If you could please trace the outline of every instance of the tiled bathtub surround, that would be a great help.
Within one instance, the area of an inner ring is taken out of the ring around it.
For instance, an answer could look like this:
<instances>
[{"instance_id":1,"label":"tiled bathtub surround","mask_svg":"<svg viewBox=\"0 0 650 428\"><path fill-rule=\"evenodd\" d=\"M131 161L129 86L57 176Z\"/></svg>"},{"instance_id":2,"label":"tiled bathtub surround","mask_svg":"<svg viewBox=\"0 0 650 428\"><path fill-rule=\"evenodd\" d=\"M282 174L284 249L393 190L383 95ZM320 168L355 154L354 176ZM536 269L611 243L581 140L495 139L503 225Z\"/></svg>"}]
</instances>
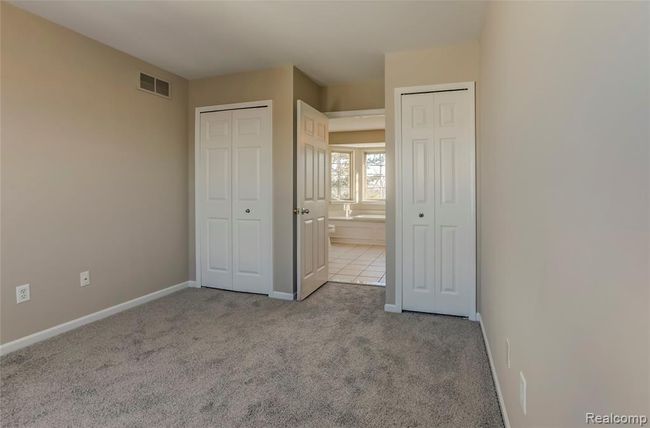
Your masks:
<instances>
[{"instance_id":1,"label":"tiled bathtub surround","mask_svg":"<svg viewBox=\"0 0 650 428\"><path fill-rule=\"evenodd\" d=\"M329 281L355 283L374 285L385 286L385 246L371 245L341 244L332 244L330 248L329 259Z\"/></svg>"}]
</instances>

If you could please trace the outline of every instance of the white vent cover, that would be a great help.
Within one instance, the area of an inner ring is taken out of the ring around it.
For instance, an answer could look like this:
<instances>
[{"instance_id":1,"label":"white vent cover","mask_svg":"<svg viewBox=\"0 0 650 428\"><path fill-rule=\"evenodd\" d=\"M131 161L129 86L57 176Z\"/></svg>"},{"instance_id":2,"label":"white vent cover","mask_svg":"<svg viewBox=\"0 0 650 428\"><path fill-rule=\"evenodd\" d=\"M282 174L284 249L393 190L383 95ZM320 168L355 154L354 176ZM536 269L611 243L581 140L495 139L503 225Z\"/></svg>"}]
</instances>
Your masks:
<instances>
[{"instance_id":1,"label":"white vent cover","mask_svg":"<svg viewBox=\"0 0 650 428\"><path fill-rule=\"evenodd\" d=\"M168 82L158 78L141 72L140 75L139 85L139 89L148 92L167 98L170 98L171 88L171 84Z\"/></svg>"}]
</instances>

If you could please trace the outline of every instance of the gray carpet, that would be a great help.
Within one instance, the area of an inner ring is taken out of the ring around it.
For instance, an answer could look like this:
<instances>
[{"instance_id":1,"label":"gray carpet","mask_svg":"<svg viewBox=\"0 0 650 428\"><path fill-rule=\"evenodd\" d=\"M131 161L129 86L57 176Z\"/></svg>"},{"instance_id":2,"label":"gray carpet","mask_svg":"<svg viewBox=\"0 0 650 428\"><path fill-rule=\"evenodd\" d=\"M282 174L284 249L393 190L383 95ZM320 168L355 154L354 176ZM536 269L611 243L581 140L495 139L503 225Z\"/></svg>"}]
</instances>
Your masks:
<instances>
[{"instance_id":1,"label":"gray carpet","mask_svg":"<svg viewBox=\"0 0 650 428\"><path fill-rule=\"evenodd\" d=\"M182 426L374 426L503 427L479 324L462 319L413 313L391 314L383 312L384 288L329 283L302 303L278 301L262 296L206 289L188 289L5 356L1 361L1 426Z\"/></svg>"}]
</instances>

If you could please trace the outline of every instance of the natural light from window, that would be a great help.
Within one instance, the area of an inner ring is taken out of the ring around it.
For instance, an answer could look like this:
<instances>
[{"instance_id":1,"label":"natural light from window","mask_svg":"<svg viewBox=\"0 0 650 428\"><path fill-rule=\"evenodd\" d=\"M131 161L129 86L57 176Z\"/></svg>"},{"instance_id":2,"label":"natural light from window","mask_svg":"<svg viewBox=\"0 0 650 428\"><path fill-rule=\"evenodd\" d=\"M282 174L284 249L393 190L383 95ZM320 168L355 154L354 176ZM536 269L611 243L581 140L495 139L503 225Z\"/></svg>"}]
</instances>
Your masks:
<instances>
[{"instance_id":1,"label":"natural light from window","mask_svg":"<svg viewBox=\"0 0 650 428\"><path fill-rule=\"evenodd\" d=\"M384 201L386 197L385 163L385 152L366 152L364 155L364 166L365 170L364 179L364 184L363 199L369 201Z\"/></svg>"},{"instance_id":2,"label":"natural light from window","mask_svg":"<svg viewBox=\"0 0 650 428\"><path fill-rule=\"evenodd\" d=\"M352 174L351 167L351 162L352 152L333 152L331 154L331 200L336 201L350 201L352 198L352 193L351 178Z\"/></svg>"}]
</instances>

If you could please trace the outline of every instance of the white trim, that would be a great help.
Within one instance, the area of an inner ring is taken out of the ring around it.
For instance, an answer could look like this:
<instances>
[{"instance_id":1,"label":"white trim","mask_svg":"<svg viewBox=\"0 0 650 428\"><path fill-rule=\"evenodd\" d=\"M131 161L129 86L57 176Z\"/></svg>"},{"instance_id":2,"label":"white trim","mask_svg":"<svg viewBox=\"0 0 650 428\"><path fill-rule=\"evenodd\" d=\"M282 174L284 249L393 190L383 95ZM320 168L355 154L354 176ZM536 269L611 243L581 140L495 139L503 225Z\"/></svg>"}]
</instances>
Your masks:
<instances>
[{"instance_id":1,"label":"white trim","mask_svg":"<svg viewBox=\"0 0 650 428\"><path fill-rule=\"evenodd\" d=\"M0 355L4 355L45 340L88 324L151 301L168 295L190 286L190 281L186 281L145 295L113 306L93 313L55 326L41 331L15 340L2 345L0 345Z\"/></svg>"},{"instance_id":2,"label":"white trim","mask_svg":"<svg viewBox=\"0 0 650 428\"><path fill-rule=\"evenodd\" d=\"M199 115L200 113L209 112L242 109L246 108L267 107L272 107L272 100L261 100L259 101L247 102L216 105L197 107L195 109L195 115ZM195 136L195 144L196 142L196 134Z\"/></svg>"},{"instance_id":3,"label":"white trim","mask_svg":"<svg viewBox=\"0 0 650 428\"><path fill-rule=\"evenodd\" d=\"M295 300L296 293L289 293L276 291L272 291L267 295L271 298L288 301L292 301Z\"/></svg>"},{"instance_id":4,"label":"white trim","mask_svg":"<svg viewBox=\"0 0 650 428\"><path fill-rule=\"evenodd\" d=\"M386 126L385 109L376 109L374 110L358 110L334 112L325 113L328 119L329 125L329 132L352 132L365 131L384 130Z\"/></svg>"},{"instance_id":5,"label":"white trim","mask_svg":"<svg viewBox=\"0 0 650 428\"><path fill-rule=\"evenodd\" d=\"M475 316L478 321L480 325L482 334L484 341L489 361L489 363L497 394L502 416L505 428L510 428L510 424L509 419L506 408L497 373L491 351L487 336L486 330L479 312L477 312Z\"/></svg>"},{"instance_id":6,"label":"white trim","mask_svg":"<svg viewBox=\"0 0 650 428\"><path fill-rule=\"evenodd\" d=\"M200 283L199 285L198 281L190 280L191 281L187 281L188 285L188 287L193 288L201 288Z\"/></svg>"},{"instance_id":7,"label":"white trim","mask_svg":"<svg viewBox=\"0 0 650 428\"><path fill-rule=\"evenodd\" d=\"M343 111L325 112L324 114L329 118L355 117L368 116L380 116L385 115L385 109L375 109L355 110Z\"/></svg>"},{"instance_id":8,"label":"white trim","mask_svg":"<svg viewBox=\"0 0 650 428\"><path fill-rule=\"evenodd\" d=\"M402 204L401 155L402 135L401 122L401 95L422 92L432 92L450 90L467 90L472 100L472 105L470 122L471 126L470 133L473 137L476 146L475 119L476 102L475 97L475 82L466 82L394 88L394 143L395 197L395 306L402 310L402 292L403 288L402 279L402 221ZM476 295L477 291L475 286L474 292L471 297L471 309L468 314L469 320L476 320ZM474 194L472 209L474 217L476 219L476 196L475 187L471 190ZM472 156L472 182L475 183L475 150Z\"/></svg>"},{"instance_id":9,"label":"white trim","mask_svg":"<svg viewBox=\"0 0 650 428\"><path fill-rule=\"evenodd\" d=\"M329 178L330 196L329 205L341 205L346 204L355 205L354 210L363 210L363 205L367 209L378 209L385 211L386 200L368 200L364 199L366 193L365 189L366 181L365 154L370 153L382 153L386 156L385 142L382 147L371 147L361 144L357 147L351 147L351 145L328 145L328 151L330 170ZM350 154L350 191L352 199L345 200L331 199L331 182L332 178L331 173L332 153L346 153ZM384 173L386 176L386 165L384 165Z\"/></svg>"},{"instance_id":10,"label":"white trim","mask_svg":"<svg viewBox=\"0 0 650 428\"><path fill-rule=\"evenodd\" d=\"M402 311L401 307L396 306L398 305L389 304L385 304L384 309L385 312L396 313L401 313Z\"/></svg>"},{"instance_id":11,"label":"white trim","mask_svg":"<svg viewBox=\"0 0 650 428\"><path fill-rule=\"evenodd\" d=\"M328 150L330 174L328 174L329 184L329 192L330 192L328 204L353 204L357 203L356 196L357 194L354 180L356 169L356 151L354 148L344 147L339 148L333 144L332 146L328 146ZM350 174L349 178L350 184L350 195L352 199L346 200L333 200L331 197L332 189L331 182L332 178L331 174L332 162L332 153L346 153L350 155Z\"/></svg>"},{"instance_id":12,"label":"white trim","mask_svg":"<svg viewBox=\"0 0 650 428\"><path fill-rule=\"evenodd\" d=\"M385 149L385 142L371 142L363 143L365 142L357 143L339 143L329 144L329 148L331 148L336 151L338 148L345 149Z\"/></svg>"},{"instance_id":13,"label":"white trim","mask_svg":"<svg viewBox=\"0 0 650 428\"><path fill-rule=\"evenodd\" d=\"M467 87L472 101L472 107L470 111L470 134L473 139L473 149L471 155L471 190L472 194L471 209L474 222L474 246L473 250L474 266L474 291L471 296L469 319L473 321L477 321L478 308L477 304L478 280L476 273L478 269L477 249L478 241L478 234L477 223L478 217L476 208L477 206L477 198L476 189L478 184L476 178L476 154L477 148L476 144L477 140L476 131L476 109L475 82L466 82Z\"/></svg>"},{"instance_id":14,"label":"white trim","mask_svg":"<svg viewBox=\"0 0 650 428\"><path fill-rule=\"evenodd\" d=\"M194 168L194 211L195 217L194 221L195 231L195 281L200 288L202 284L201 251L201 242L199 239L201 228L201 214L203 210L200 199L197 195L198 185L200 178L201 153L200 148L200 139L201 135L200 130L201 129L200 114L203 111L202 108L195 108L195 119Z\"/></svg>"},{"instance_id":15,"label":"white trim","mask_svg":"<svg viewBox=\"0 0 650 428\"><path fill-rule=\"evenodd\" d=\"M200 113L260 107L267 107L270 116L271 138L273 139L273 100L262 100L257 101L196 107L195 112L194 171L194 202L195 224L195 286L199 288L202 287L202 275L200 251L201 247L199 237L201 233L201 226L200 215L203 209L201 205L201 198L196 197L199 186L201 172L200 167L201 163L200 154ZM273 206L270 212L271 238L271 252L273 248L274 233L273 230ZM270 276L272 280L271 287L271 291L273 288L274 268L271 262L271 267ZM273 183L272 178L267 185L272 193L273 190Z\"/></svg>"},{"instance_id":16,"label":"white trim","mask_svg":"<svg viewBox=\"0 0 650 428\"><path fill-rule=\"evenodd\" d=\"M394 122L394 175L395 209L394 213L395 219L395 232L394 251L395 275L394 279L395 283L394 298L395 302L396 312L401 312L403 307L402 304L402 194L401 189L402 183L401 176L402 172L401 161L401 118L402 114L401 103L402 88L395 88L394 95L394 107L395 111Z\"/></svg>"},{"instance_id":17,"label":"white trim","mask_svg":"<svg viewBox=\"0 0 650 428\"><path fill-rule=\"evenodd\" d=\"M359 157L360 179L361 183L359 191L359 203L362 204L385 206L386 199L375 199L377 200L366 199L366 195L367 191L366 187L367 183L366 166L366 154L375 154L379 153L384 155L384 167L383 165L385 182L384 194L386 195L387 190L386 185L386 149L385 148L366 148L358 149L361 155Z\"/></svg>"}]
</instances>

